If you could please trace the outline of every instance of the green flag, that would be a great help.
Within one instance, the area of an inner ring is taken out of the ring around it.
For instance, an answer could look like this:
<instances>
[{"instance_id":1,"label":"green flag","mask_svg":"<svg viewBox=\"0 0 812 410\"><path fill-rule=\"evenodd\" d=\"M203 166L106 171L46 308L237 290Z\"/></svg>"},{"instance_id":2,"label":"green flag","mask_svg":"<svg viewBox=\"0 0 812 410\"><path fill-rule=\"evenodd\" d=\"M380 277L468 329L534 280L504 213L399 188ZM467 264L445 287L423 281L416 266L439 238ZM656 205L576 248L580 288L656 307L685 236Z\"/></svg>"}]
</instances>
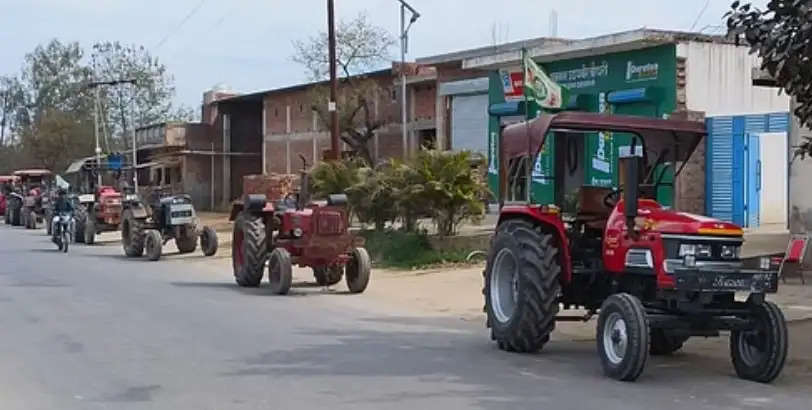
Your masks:
<instances>
[{"instance_id":1,"label":"green flag","mask_svg":"<svg viewBox=\"0 0 812 410\"><path fill-rule=\"evenodd\" d=\"M524 83L524 94L527 99L536 101L540 107L548 109L563 109L565 104L564 100L567 89L561 86L550 78L541 67L540 67L532 60L527 52L523 49Z\"/></svg>"}]
</instances>

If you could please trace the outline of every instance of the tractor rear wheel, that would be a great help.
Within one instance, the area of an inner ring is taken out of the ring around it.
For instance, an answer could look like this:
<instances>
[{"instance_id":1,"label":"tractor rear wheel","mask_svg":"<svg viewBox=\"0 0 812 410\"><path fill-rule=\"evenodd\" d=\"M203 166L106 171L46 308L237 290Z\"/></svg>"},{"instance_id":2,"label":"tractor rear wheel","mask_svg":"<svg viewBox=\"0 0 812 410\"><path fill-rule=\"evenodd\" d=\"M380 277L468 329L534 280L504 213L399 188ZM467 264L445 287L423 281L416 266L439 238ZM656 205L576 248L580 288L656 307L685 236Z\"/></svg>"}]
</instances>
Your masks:
<instances>
[{"instance_id":1,"label":"tractor rear wheel","mask_svg":"<svg viewBox=\"0 0 812 410\"><path fill-rule=\"evenodd\" d=\"M83 229L83 235L84 243L88 245L92 245L95 243L96 229L96 215L92 212L87 212L85 222Z\"/></svg>"},{"instance_id":2,"label":"tractor rear wheel","mask_svg":"<svg viewBox=\"0 0 812 410\"><path fill-rule=\"evenodd\" d=\"M21 207L17 204L15 204L10 213L10 218L12 227L13 226L22 226L22 216Z\"/></svg>"},{"instance_id":3,"label":"tractor rear wheel","mask_svg":"<svg viewBox=\"0 0 812 410\"><path fill-rule=\"evenodd\" d=\"M639 299L632 295L625 293L619 293L611 296L604 301L600 309L597 327L597 347L604 373L611 378L622 381L634 381L639 377L645 366L649 353L649 326L645 310Z\"/></svg>"},{"instance_id":4,"label":"tractor rear wheel","mask_svg":"<svg viewBox=\"0 0 812 410\"><path fill-rule=\"evenodd\" d=\"M195 251L197 247L197 236L195 233L195 228L192 226L184 226L179 228L179 236L175 240L176 245L181 254L191 253Z\"/></svg>"},{"instance_id":5,"label":"tractor rear wheel","mask_svg":"<svg viewBox=\"0 0 812 410\"><path fill-rule=\"evenodd\" d=\"M766 383L773 381L780 373L784 366L786 360L788 345L788 336L786 323L783 313L773 302L765 301L764 303L751 303L751 319L755 326L753 330L733 330L730 335L730 344L731 358L737 375L743 379Z\"/></svg>"},{"instance_id":6,"label":"tractor rear wheel","mask_svg":"<svg viewBox=\"0 0 812 410\"><path fill-rule=\"evenodd\" d=\"M319 286L331 286L336 284L340 282L344 274L344 267L339 265L334 266L313 267L313 271L316 282Z\"/></svg>"},{"instance_id":7,"label":"tractor rear wheel","mask_svg":"<svg viewBox=\"0 0 812 410\"><path fill-rule=\"evenodd\" d=\"M245 287L255 287L260 285L263 276L267 256L266 228L261 217L247 213L242 213L234 223L232 235L232 261L233 271L237 285Z\"/></svg>"},{"instance_id":8,"label":"tractor rear wheel","mask_svg":"<svg viewBox=\"0 0 812 410\"><path fill-rule=\"evenodd\" d=\"M204 226L202 232L200 236L200 245L204 256L213 256L217 251L219 246L216 231L212 228L208 226Z\"/></svg>"},{"instance_id":9,"label":"tractor rear wheel","mask_svg":"<svg viewBox=\"0 0 812 410\"><path fill-rule=\"evenodd\" d=\"M674 331L665 329L651 329L650 334L650 355L669 355L681 349L684 343L689 337L675 333Z\"/></svg>"},{"instance_id":10,"label":"tractor rear wheel","mask_svg":"<svg viewBox=\"0 0 812 410\"><path fill-rule=\"evenodd\" d=\"M270 254L268 258L268 278L271 289L274 294L280 295L284 295L288 293L292 283L292 266L291 257L288 251L283 248L275 248Z\"/></svg>"},{"instance_id":11,"label":"tractor rear wheel","mask_svg":"<svg viewBox=\"0 0 812 410\"><path fill-rule=\"evenodd\" d=\"M525 353L538 351L549 341L551 332L555 329L555 317L559 311L558 296L560 289L559 280L561 269L558 258L559 251L552 235L543 232L536 226L529 222L521 220L509 220L499 225L490 250L484 275L485 310L487 315L487 324L491 329L491 337L502 350Z\"/></svg>"},{"instance_id":12,"label":"tractor rear wheel","mask_svg":"<svg viewBox=\"0 0 812 410\"><path fill-rule=\"evenodd\" d=\"M84 234L87 216L87 210L85 206L81 204L77 206L74 212L75 227L74 234L74 241L78 243L84 243L85 239Z\"/></svg>"},{"instance_id":13,"label":"tractor rear wheel","mask_svg":"<svg viewBox=\"0 0 812 410\"><path fill-rule=\"evenodd\" d=\"M162 254L163 239L161 233L154 229L150 229L145 231L144 236L146 255L149 261L155 261L159 260Z\"/></svg>"},{"instance_id":14,"label":"tractor rear wheel","mask_svg":"<svg viewBox=\"0 0 812 410\"><path fill-rule=\"evenodd\" d=\"M371 266L370 258L365 248L357 247L352 249L351 254L352 258L347 264L345 268L346 272L345 279L350 292L353 293L362 293L366 288L370 280Z\"/></svg>"},{"instance_id":15,"label":"tractor rear wheel","mask_svg":"<svg viewBox=\"0 0 812 410\"><path fill-rule=\"evenodd\" d=\"M130 209L124 211L122 218L122 225L121 229L122 243L126 256L131 257L139 257L143 255L144 251L144 231L143 222L135 217Z\"/></svg>"}]
</instances>

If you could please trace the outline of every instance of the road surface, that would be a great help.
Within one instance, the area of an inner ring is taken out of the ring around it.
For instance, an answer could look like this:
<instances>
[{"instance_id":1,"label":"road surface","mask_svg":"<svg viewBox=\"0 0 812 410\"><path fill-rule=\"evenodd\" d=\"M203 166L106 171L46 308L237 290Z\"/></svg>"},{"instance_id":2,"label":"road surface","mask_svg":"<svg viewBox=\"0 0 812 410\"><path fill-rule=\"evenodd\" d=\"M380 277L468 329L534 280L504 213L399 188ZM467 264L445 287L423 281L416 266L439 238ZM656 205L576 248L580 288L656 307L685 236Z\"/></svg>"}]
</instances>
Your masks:
<instances>
[{"instance_id":1,"label":"road surface","mask_svg":"<svg viewBox=\"0 0 812 410\"><path fill-rule=\"evenodd\" d=\"M367 296L325 292L317 287L298 286L289 297L272 297L266 288L245 290L233 285L227 260L171 256L159 263L124 259L119 244L106 240L94 247L75 245L68 255L60 254L41 232L0 226L0 409L39 409L480 409L738 409L743 408L812 409L812 393L785 376L775 385L762 385L736 379L725 354L706 357L688 351L675 357L652 359L638 383L619 383L602 377L593 342L553 341L538 355L508 354L495 349L481 324L451 319L422 317L407 311L383 309Z\"/></svg>"}]
</instances>

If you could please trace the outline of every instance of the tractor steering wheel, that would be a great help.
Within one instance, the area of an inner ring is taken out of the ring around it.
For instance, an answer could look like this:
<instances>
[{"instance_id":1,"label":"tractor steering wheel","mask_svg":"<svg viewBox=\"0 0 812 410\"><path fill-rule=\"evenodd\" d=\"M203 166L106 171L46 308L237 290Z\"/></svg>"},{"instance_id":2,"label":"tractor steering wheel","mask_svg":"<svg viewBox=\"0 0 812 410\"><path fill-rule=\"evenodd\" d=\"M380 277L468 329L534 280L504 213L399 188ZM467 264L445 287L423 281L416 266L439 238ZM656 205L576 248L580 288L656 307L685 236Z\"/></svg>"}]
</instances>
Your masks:
<instances>
[{"instance_id":1,"label":"tractor steering wheel","mask_svg":"<svg viewBox=\"0 0 812 410\"><path fill-rule=\"evenodd\" d=\"M617 188L606 194L603 199L603 203L608 209L613 209L619 200L621 194L623 190L622 188Z\"/></svg>"}]
</instances>

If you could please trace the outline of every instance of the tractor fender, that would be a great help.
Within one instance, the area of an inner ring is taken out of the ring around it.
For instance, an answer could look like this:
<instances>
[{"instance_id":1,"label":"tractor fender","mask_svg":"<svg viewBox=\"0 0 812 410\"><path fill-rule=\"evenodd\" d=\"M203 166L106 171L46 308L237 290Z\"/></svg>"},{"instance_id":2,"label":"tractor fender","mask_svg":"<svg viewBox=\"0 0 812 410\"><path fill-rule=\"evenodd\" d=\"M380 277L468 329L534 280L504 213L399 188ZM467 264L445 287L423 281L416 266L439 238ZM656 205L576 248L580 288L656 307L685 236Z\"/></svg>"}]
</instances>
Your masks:
<instances>
[{"instance_id":1,"label":"tractor fender","mask_svg":"<svg viewBox=\"0 0 812 410\"><path fill-rule=\"evenodd\" d=\"M499 216L498 225L508 220L515 219L524 219L532 222L538 225L546 232L554 235L557 240L559 248L559 261L562 269L561 276L562 284L567 284L571 281L572 275L572 268L569 248L569 244L564 225L560 218L559 214L542 212L542 208L537 205L505 205L502 209Z\"/></svg>"},{"instance_id":2,"label":"tractor fender","mask_svg":"<svg viewBox=\"0 0 812 410\"><path fill-rule=\"evenodd\" d=\"M245 210L253 214L258 214L262 213L267 204L266 196L262 194L249 194L245 196L244 200L237 200L233 202L229 218L230 221L234 221L240 213Z\"/></svg>"}]
</instances>

